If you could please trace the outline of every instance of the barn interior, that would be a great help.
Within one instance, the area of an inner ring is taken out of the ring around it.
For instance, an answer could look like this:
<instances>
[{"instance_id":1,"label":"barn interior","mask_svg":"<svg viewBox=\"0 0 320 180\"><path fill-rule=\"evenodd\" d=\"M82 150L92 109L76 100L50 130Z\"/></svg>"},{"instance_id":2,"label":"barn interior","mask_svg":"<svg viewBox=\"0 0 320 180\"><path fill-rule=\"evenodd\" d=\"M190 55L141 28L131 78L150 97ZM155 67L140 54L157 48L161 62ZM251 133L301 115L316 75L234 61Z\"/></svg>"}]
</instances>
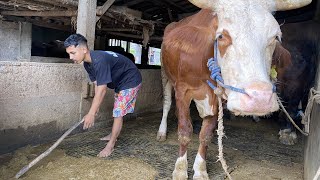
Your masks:
<instances>
[{"instance_id":1,"label":"barn interior","mask_svg":"<svg viewBox=\"0 0 320 180\"><path fill-rule=\"evenodd\" d=\"M143 86L138 97L135 113L125 116L125 125L112 156L106 159L100 159L96 156L106 143L98 139L110 132L112 123L113 91L109 89L93 129L85 131L79 126L48 156L27 172L22 178L27 179L170 179L178 153L177 120L174 114L174 105L171 109L168 120L168 139L164 142L155 141L162 114L162 99L160 51L164 28L172 22L180 20L197 12L200 9L186 0L71 0L0 0L0 40L0 86L0 179L10 179L24 166L52 145L64 132L81 119L89 109L94 95L94 89L81 65L73 64L63 46L63 41L71 34L81 31L88 33L89 46L97 50L109 50L125 54L131 53L143 77ZM224 154L231 174L234 179L313 179L320 164L320 139L319 106L315 101L311 116L309 137L298 133L298 142L291 146L281 144L278 139L279 128L275 118L266 117L257 123L250 117L225 116ZM273 13L280 25L283 35L282 41L295 57L295 51L302 50L297 46L311 42L312 47L307 46L307 58L313 59L315 67L319 66L320 3L316 0L309 5L295 10L277 12ZM216 134L210 145L207 160L207 169L211 179L224 179L225 175L217 158L218 148ZM192 178L192 165L199 142L195 124L195 130L190 147L188 175ZM314 86L316 90L320 90L319 73L316 69ZM201 120L193 105L191 111L192 121ZM92 5L95 10L94 19L88 17L90 13L86 12Z\"/></svg>"}]
</instances>

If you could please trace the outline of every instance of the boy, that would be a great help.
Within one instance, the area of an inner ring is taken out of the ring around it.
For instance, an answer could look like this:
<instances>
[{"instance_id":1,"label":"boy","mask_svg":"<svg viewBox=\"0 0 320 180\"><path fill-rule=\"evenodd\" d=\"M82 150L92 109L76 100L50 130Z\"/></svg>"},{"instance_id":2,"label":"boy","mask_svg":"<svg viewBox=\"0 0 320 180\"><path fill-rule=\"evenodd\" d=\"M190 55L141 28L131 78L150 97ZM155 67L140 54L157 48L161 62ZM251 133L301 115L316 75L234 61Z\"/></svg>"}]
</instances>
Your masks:
<instances>
[{"instance_id":1,"label":"boy","mask_svg":"<svg viewBox=\"0 0 320 180\"><path fill-rule=\"evenodd\" d=\"M115 99L113 113L114 120L113 124L112 131L109 135L100 139L109 141L106 146L98 155L100 157L108 157L113 152L115 143L121 131L123 122L123 117L128 113L133 113L135 105L137 94L140 88L142 80L141 74L135 64L129 59L119 54L109 51L90 51L87 45L87 41L85 37L79 34L72 34L65 40L64 44L66 51L74 62L80 64L82 61L90 79L95 85L95 93L90 110L84 117L84 124L83 129L91 128L94 124L95 116L98 111L106 93L107 87L115 90Z\"/></svg>"}]
</instances>

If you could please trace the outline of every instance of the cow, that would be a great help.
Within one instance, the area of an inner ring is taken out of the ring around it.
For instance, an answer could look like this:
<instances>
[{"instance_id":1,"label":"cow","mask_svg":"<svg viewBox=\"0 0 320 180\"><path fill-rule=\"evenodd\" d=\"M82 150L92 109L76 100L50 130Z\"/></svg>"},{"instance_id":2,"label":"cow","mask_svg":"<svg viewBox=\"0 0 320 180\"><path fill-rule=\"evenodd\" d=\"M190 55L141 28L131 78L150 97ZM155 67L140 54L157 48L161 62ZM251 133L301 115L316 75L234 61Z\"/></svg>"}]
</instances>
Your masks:
<instances>
[{"instance_id":1,"label":"cow","mask_svg":"<svg viewBox=\"0 0 320 180\"><path fill-rule=\"evenodd\" d=\"M221 68L221 73L225 84L241 90L242 93L228 89L224 89L227 101L227 108L236 115L266 115L278 110L277 96L270 78L271 62L273 52L277 42L281 37L280 27L271 12L298 8L310 4L311 0L300 1L292 0L283 1L279 0L266 1L250 0L188 0L192 3L202 9L197 13L178 22L171 23L165 29L161 48L162 73L164 92L164 102L163 117L157 137L160 141L166 138L166 119L171 103L171 92L173 87L175 92L176 108L176 114L178 118L178 124L179 156L175 164L175 168L172 174L173 179L188 179L187 149L192 131L189 108L192 99L196 104L200 116L203 120L199 138L200 144L193 167L194 172L193 179L209 179L207 172L205 159L208 145L213 135L213 131L216 126L218 110L217 97L206 81L217 84L210 79L210 72L207 67L208 59L214 56L213 52L214 44L217 44L217 52L218 64Z\"/></svg>"},{"instance_id":2,"label":"cow","mask_svg":"<svg viewBox=\"0 0 320 180\"><path fill-rule=\"evenodd\" d=\"M290 42L293 44L286 44L286 48L290 49L290 52L282 46L278 44L273 56L273 66L276 67L278 75L277 78L277 92L287 111L297 125L301 127L301 118L298 112L306 107L308 99L308 93L310 89L314 82L315 74L316 71L315 58L310 57L314 54L316 54L315 44L308 41L302 42ZM288 118L282 110L277 115L277 119L280 125L279 138L280 142L286 145L294 145L297 141L297 136L296 131L292 124Z\"/></svg>"}]
</instances>

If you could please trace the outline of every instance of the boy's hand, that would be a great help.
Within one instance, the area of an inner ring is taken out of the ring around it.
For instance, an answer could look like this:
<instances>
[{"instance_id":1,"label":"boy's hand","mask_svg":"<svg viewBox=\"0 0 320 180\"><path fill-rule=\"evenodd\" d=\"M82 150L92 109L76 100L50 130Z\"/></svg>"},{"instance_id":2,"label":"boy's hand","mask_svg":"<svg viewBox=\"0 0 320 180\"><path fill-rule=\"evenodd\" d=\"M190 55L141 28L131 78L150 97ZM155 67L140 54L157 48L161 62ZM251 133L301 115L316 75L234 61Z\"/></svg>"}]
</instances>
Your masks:
<instances>
[{"instance_id":1,"label":"boy's hand","mask_svg":"<svg viewBox=\"0 0 320 180\"><path fill-rule=\"evenodd\" d=\"M83 129L86 129L92 127L94 125L95 115L91 114L88 114L84 116L84 122Z\"/></svg>"}]
</instances>

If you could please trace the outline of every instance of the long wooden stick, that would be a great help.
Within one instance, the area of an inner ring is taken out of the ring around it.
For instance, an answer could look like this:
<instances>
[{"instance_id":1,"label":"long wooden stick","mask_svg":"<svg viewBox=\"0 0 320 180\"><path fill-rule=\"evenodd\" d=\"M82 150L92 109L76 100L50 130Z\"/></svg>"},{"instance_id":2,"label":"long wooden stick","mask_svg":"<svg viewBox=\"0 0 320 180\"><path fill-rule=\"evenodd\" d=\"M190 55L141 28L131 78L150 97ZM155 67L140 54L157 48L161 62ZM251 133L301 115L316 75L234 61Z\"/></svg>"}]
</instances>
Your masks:
<instances>
[{"instance_id":1,"label":"long wooden stick","mask_svg":"<svg viewBox=\"0 0 320 180\"><path fill-rule=\"evenodd\" d=\"M28 170L42 159L48 155L61 143L64 138L68 135L77 127L82 123L83 123L84 119L82 119L82 120L78 122L65 132L52 146L43 153L36 158L27 165L20 170L15 176L16 180L17 179L28 171ZM78 119L81 119L82 101L82 95L81 93L80 108L80 118Z\"/></svg>"}]
</instances>

